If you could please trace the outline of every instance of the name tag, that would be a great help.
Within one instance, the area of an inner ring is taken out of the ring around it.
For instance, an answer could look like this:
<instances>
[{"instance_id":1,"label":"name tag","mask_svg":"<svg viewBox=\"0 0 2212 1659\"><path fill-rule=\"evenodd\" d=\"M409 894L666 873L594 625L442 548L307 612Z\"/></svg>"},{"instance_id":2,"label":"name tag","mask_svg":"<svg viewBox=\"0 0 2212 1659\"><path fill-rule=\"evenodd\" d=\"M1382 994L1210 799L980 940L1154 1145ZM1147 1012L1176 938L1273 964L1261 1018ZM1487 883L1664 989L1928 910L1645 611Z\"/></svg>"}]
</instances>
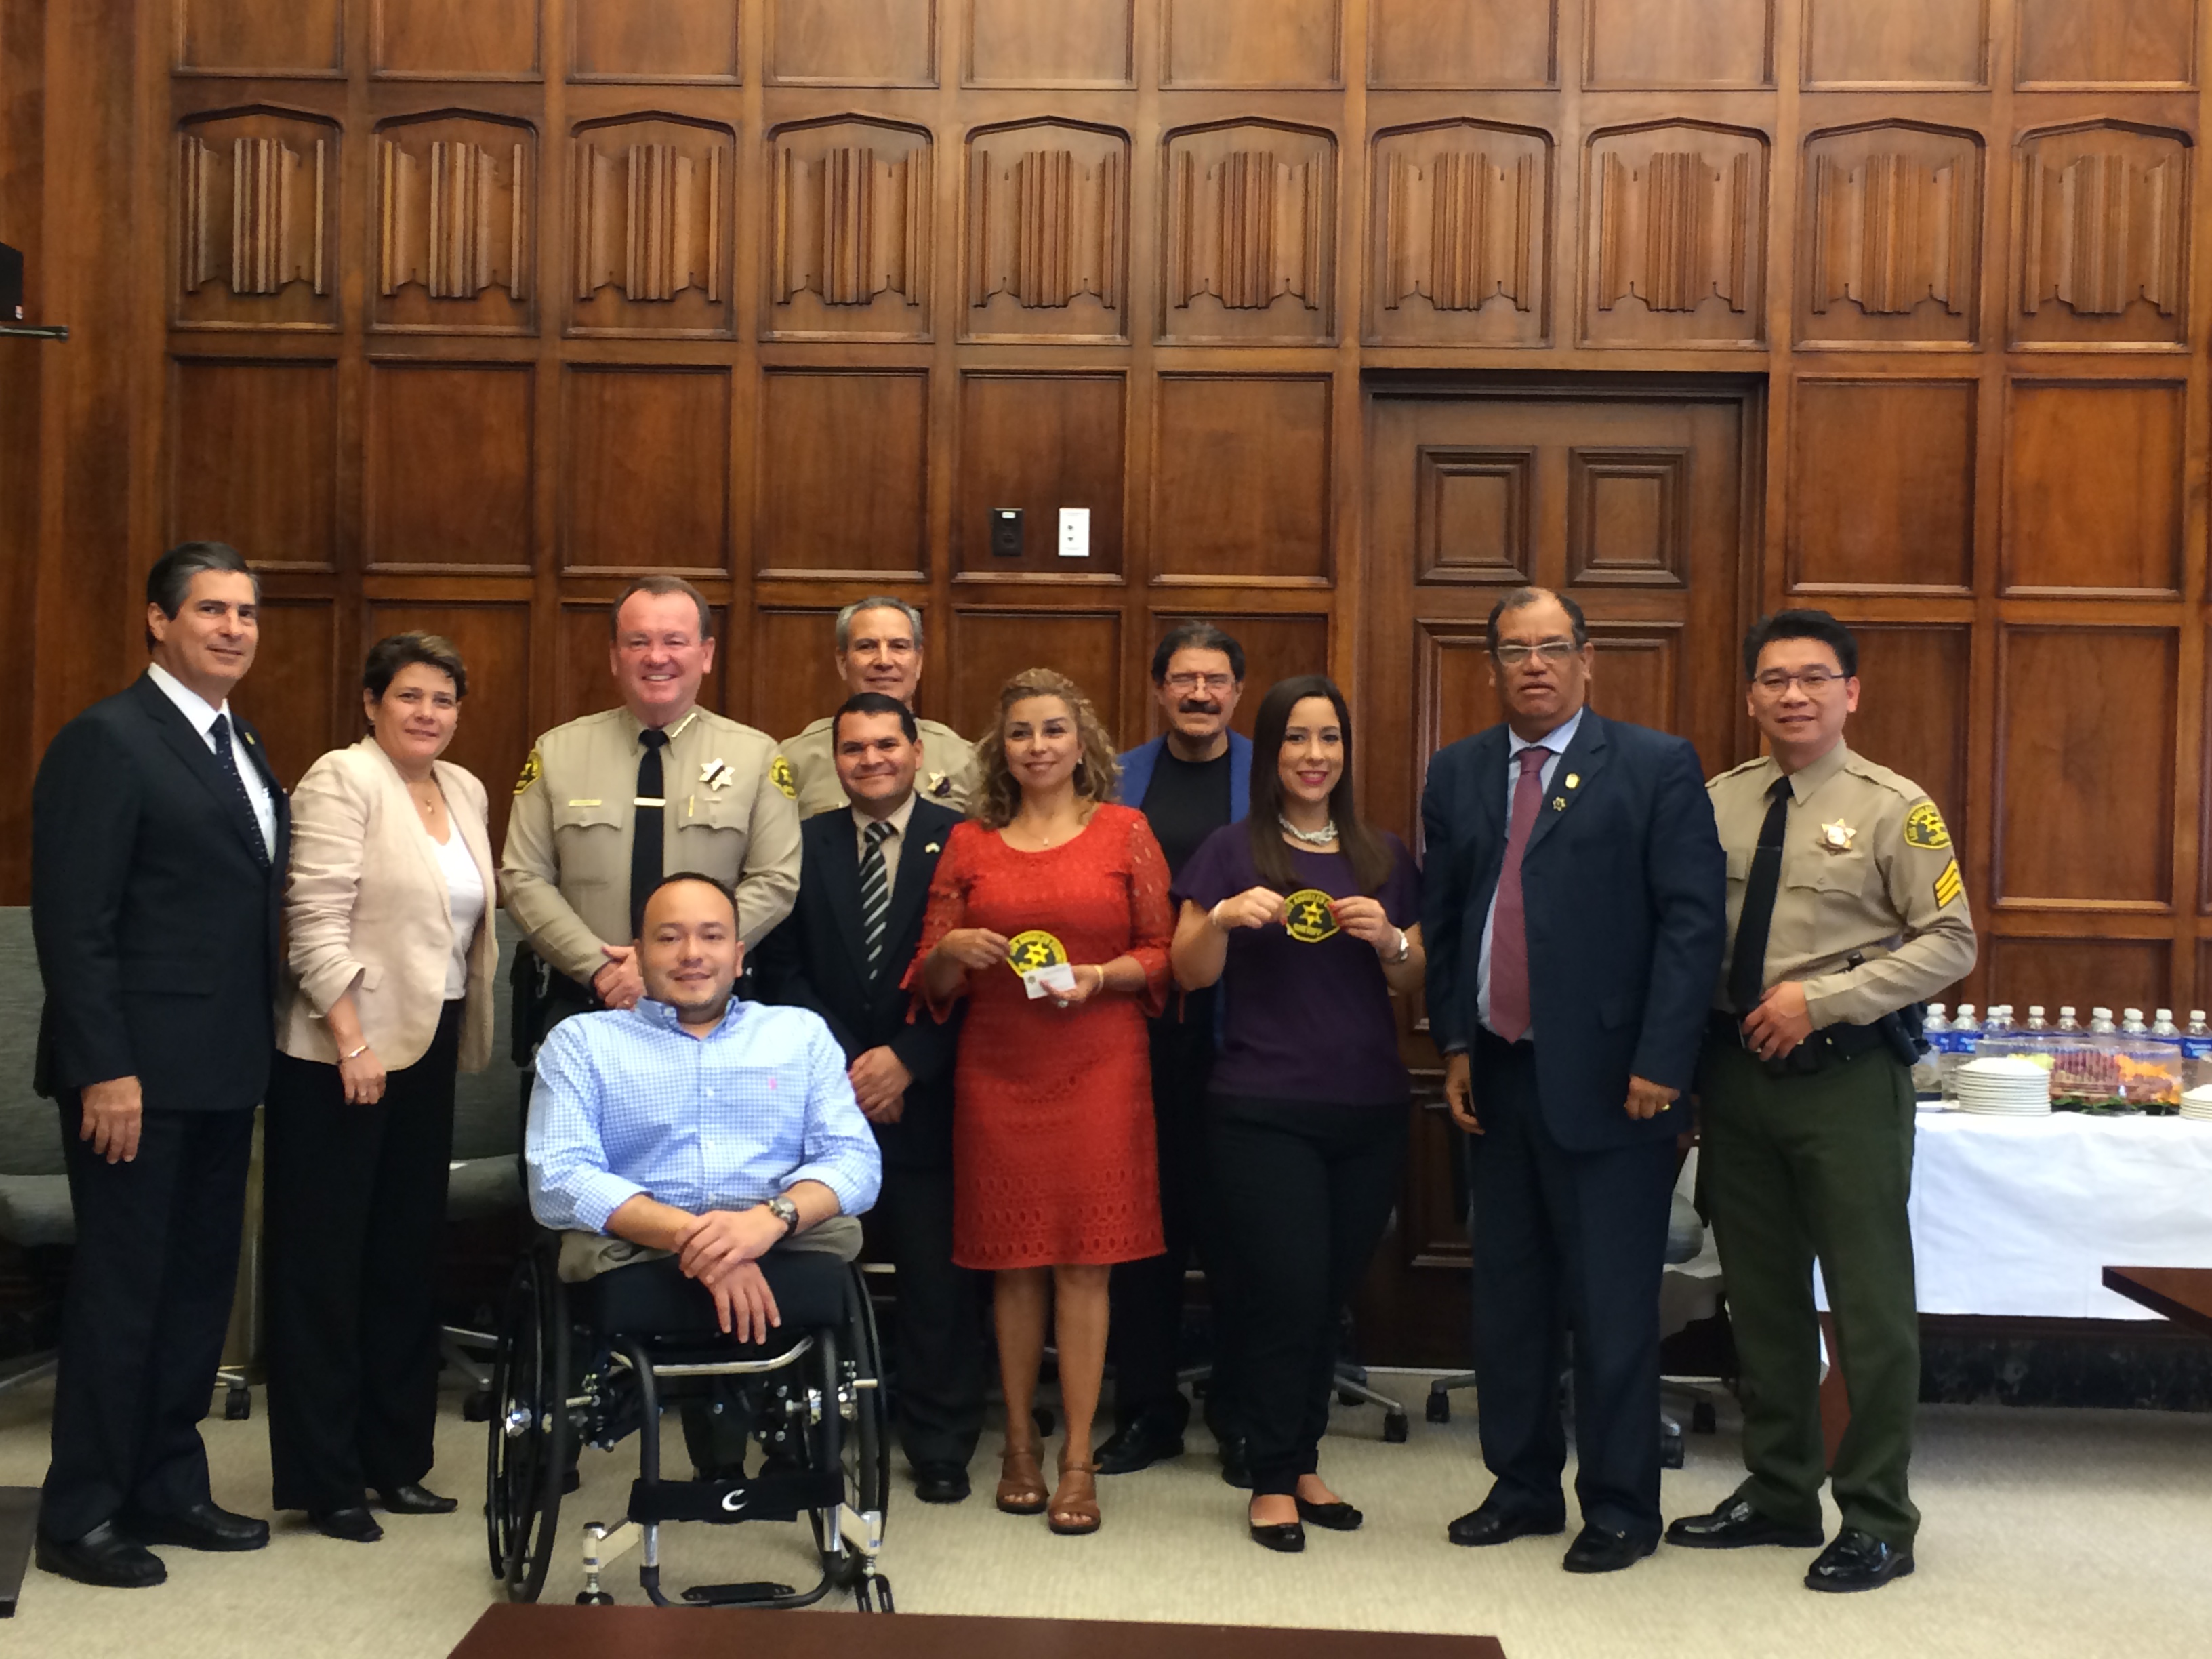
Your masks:
<instances>
[{"instance_id":1,"label":"name tag","mask_svg":"<svg viewBox=\"0 0 2212 1659\"><path fill-rule=\"evenodd\" d=\"M1074 994L1078 987L1073 965L1064 963L1056 963L1046 966L1022 970L1020 975L1030 1000L1040 999L1048 995L1064 995Z\"/></svg>"}]
</instances>

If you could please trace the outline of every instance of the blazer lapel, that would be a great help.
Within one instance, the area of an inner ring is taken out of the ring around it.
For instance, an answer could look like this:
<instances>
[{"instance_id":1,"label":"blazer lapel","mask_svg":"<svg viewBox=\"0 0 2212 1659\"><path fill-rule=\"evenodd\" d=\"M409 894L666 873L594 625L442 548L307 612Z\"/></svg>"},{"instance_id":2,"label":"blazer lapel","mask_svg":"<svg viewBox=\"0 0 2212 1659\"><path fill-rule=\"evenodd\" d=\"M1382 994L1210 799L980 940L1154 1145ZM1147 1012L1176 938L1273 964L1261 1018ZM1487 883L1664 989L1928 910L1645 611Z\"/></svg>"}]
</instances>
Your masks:
<instances>
[{"instance_id":1,"label":"blazer lapel","mask_svg":"<svg viewBox=\"0 0 2212 1659\"><path fill-rule=\"evenodd\" d=\"M185 716L150 678L143 677L137 683L142 707L147 710L165 742L233 821L258 863L269 850L261 843L259 825L217 763L210 743L195 730ZM271 858L270 866L281 869L281 861Z\"/></svg>"},{"instance_id":2,"label":"blazer lapel","mask_svg":"<svg viewBox=\"0 0 2212 1659\"><path fill-rule=\"evenodd\" d=\"M383 808L398 835L410 844L424 877L441 896L451 926L451 896L432 838L422 826L419 812L396 765L371 736L362 738L356 747L369 751L377 765L384 797ZM458 817L448 812L457 826Z\"/></svg>"},{"instance_id":3,"label":"blazer lapel","mask_svg":"<svg viewBox=\"0 0 2212 1659\"><path fill-rule=\"evenodd\" d=\"M1578 729L1554 769L1552 784L1547 791L1523 856L1524 860L1536 850L1559 821L1566 817L1589 792L1591 782L1603 767L1607 746L1604 720L1593 711L1586 709Z\"/></svg>"},{"instance_id":4,"label":"blazer lapel","mask_svg":"<svg viewBox=\"0 0 2212 1659\"><path fill-rule=\"evenodd\" d=\"M927 802L919 802L908 822L886 925L886 940L892 945L908 936L917 914L925 906L936 862L960 815Z\"/></svg>"},{"instance_id":5,"label":"blazer lapel","mask_svg":"<svg viewBox=\"0 0 2212 1659\"><path fill-rule=\"evenodd\" d=\"M818 837L815 847L805 848L805 857L819 861L824 896L831 913L835 933L845 947L863 984L867 981L867 963L860 898L857 832L849 811L836 810L819 815L808 823Z\"/></svg>"}]
</instances>

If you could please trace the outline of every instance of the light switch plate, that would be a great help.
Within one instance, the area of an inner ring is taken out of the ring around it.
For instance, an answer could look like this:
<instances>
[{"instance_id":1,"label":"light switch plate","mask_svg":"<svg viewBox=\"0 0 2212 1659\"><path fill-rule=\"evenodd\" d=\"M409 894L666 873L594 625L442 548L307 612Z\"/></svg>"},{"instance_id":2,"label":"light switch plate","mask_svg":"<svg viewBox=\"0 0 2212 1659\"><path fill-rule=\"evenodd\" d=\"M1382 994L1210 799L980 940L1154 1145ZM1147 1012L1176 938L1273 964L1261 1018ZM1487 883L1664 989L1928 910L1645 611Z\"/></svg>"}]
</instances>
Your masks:
<instances>
[{"instance_id":1,"label":"light switch plate","mask_svg":"<svg viewBox=\"0 0 2212 1659\"><path fill-rule=\"evenodd\" d=\"M1086 507L1064 507L1059 509L1059 535L1058 550L1060 556L1079 558L1090 556L1091 509Z\"/></svg>"}]
</instances>

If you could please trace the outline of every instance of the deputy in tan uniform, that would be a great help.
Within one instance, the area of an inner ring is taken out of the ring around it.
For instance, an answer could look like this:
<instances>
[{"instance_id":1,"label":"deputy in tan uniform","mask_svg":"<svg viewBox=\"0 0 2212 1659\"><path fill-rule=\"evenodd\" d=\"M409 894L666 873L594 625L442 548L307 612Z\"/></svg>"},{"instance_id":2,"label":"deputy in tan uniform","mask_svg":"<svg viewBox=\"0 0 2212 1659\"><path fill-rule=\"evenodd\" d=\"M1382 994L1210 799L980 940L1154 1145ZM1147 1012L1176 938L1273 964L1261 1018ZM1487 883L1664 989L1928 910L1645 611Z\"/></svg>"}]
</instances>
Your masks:
<instances>
[{"instance_id":1,"label":"deputy in tan uniform","mask_svg":"<svg viewBox=\"0 0 2212 1659\"><path fill-rule=\"evenodd\" d=\"M889 696L913 708L923 665L923 632L921 614L908 602L894 598L871 595L842 609L836 622L836 665L850 694L871 692ZM832 750L832 718L825 715L781 745L791 769L801 817L848 806L836 767ZM964 812L972 781L973 747L948 726L934 720L917 720L923 756L915 781L915 794Z\"/></svg>"},{"instance_id":2,"label":"deputy in tan uniform","mask_svg":"<svg viewBox=\"0 0 2212 1659\"><path fill-rule=\"evenodd\" d=\"M788 769L766 734L696 706L700 684L714 661L711 612L697 590L678 578L650 575L633 582L615 602L611 663L623 706L572 721L542 735L518 780L501 866L503 902L552 975L534 1037L565 1015L592 1007L629 1008L643 993L634 945L642 898L668 872L690 869L734 886L741 933L750 949L791 911L799 888L799 823Z\"/></svg>"},{"instance_id":3,"label":"deputy in tan uniform","mask_svg":"<svg viewBox=\"0 0 2212 1659\"><path fill-rule=\"evenodd\" d=\"M1909 1067L1920 1001L1970 971L1978 951L1955 851L1939 809L1915 783L1850 751L1842 732L1860 697L1854 636L1826 611L1796 609L1759 621L1744 643L1749 708L1771 752L1711 781L1708 787L1728 862L1730 942L1698 1076L1702 1190L1717 1234L1740 1366L1747 1479L1711 1514L1675 1522L1668 1541L1689 1547L1820 1547L1824 1448L1818 1403L1820 1340L1811 1279L1817 1257L1833 1312L1852 1414L1832 1472L1842 1528L1807 1572L1809 1589L1868 1590L1911 1571L1918 1514L1906 1486L1920 1373L1909 1200L1916 1113Z\"/></svg>"}]
</instances>

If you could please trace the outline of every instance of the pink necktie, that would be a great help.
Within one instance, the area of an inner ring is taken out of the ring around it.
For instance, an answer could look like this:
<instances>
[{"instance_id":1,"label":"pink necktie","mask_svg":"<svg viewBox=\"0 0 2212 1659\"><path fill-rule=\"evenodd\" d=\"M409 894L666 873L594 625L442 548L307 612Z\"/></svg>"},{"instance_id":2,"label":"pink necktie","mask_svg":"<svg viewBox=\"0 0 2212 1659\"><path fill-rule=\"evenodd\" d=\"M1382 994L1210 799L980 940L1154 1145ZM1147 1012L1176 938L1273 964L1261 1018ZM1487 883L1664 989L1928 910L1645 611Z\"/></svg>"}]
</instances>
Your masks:
<instances>
[{"instance_id":1,"label":"pink necktie","mask_svg":"<svg viewBox=\"0 0 2212 1659\"><path fill-rule=\"evenodd\" d=\"M1489 1027L1507 1042L1518 1042L1532 1024L1522 875L1523 855L1541 804L1542 790L1541 769L1552 752L1544 745L1531 745L1519 751L1520 773L1511 803L1508 840L1499 875L1492 920L1489 981Z\"/></svg>"}]
</instances>

